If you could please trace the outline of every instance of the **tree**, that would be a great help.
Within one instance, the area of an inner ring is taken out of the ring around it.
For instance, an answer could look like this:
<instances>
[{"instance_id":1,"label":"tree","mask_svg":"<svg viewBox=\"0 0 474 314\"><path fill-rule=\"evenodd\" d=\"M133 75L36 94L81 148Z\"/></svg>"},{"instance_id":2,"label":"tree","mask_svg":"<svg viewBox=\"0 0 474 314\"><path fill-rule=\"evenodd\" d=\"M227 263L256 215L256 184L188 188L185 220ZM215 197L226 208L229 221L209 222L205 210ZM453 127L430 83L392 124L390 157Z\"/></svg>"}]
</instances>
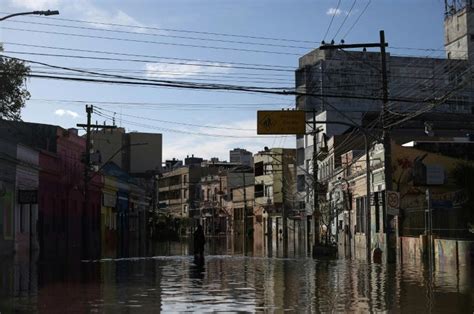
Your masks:
<instances>
[{"instance_id":1,"label":"tree","mask_svg":"<svg viewBox=\"0 0 474 314\"><path fill-rule=\"evenodd\" d=\"M26 87L26 78L30 71L30 69L24 62L14 59L3 57L0 56L0 118L11 120L20 120L21 114L21 109L25 106L25 101L29 99L30 95ZM0 45L0 52L4 50Z\"/></svg>"}]
</instances>

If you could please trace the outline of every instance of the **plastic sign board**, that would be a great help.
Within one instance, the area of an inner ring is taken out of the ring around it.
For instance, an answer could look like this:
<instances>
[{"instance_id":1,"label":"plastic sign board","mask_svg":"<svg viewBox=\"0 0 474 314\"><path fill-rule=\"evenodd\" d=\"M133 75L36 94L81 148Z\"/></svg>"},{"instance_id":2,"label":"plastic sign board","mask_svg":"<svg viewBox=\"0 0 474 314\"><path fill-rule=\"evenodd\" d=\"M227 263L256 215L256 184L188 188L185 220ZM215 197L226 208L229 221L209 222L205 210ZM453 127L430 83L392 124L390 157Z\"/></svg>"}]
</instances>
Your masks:
<instances>
[{"instance_id":1,"label":"plastic sign board","mask_svg":"<svg viewBox=\"0 0 474 314\"><path fill-rule=\"evenodd\" d=\"M305 113L306 112L298 110L294 111L285 111L282 110L278 111L257 111L257 134L305 134L306 130Z\"/></svg>"}]
</instances>

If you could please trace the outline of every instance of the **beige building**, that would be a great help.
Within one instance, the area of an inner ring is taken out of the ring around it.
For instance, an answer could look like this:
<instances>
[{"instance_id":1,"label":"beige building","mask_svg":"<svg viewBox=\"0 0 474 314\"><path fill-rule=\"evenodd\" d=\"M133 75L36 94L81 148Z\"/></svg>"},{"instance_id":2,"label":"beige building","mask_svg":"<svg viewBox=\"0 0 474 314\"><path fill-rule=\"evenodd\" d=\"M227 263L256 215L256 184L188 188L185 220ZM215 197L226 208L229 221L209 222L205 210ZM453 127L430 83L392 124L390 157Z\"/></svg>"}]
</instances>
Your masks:
<instances>
[{"instance_id":1,"label":"beige building","mask_svg":"<svg viewBox=\"0 0 474 314\"><path fill-rule=\"evenodd\" d=\"M160 211L171 215L177 218L191 218L199 220L201 215L200 210L201 190L200 192L201 178L208 175L217 173L218 168L206 167L202 167L200 163L196 163L183 166L164 172L159 179L159 203Z\"/></svg>"},{"instance_id":2,"label":"beige building","mask_svg":"<svg viewBox=\"0 0 474 314\"><path fill-rule=\"evenodd\" d=\"M146 133L136 132L126 133L124 128L118 128L113 130L93 131L91 137L93 144L93 150L100 152L101 160L97 161L92 157L93 161L99 166L108 161L112 161L133 176L142 176L151 171L160 171L162 163L162 134L156 133Z\"/></svg>"},{"instance_id":3,"label":"beige building","mask_svg":"<svg viewBox=\"0 0 474 314\"><path fill-rule=\"evenodd\" d=\"M296 161L296 149L272 148L260 152L254 155L255 177L255 206L254 211L255 217L254 222L255 226L261 225L263 234L277 234L282 227L283 223L282 217L284 213L289 218L294 217L296 212L294 210L296 207L296 171L295 167Z\"/></svg>"}]
</instances>

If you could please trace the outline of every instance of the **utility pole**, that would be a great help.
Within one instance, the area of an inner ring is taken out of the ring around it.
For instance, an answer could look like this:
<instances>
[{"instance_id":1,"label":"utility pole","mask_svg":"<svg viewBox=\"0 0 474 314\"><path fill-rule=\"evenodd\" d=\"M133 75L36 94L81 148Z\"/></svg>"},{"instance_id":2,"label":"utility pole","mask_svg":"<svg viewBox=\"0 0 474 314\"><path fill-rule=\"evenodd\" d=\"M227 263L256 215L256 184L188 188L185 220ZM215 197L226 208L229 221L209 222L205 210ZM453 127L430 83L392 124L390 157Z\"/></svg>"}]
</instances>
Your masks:
<instances>
[{"instance_id":1,"label":"utility pole","mask_svg":"<svg viewBox=\"0 0 474 314\"><path fill-rule=\"evenodd\" d=\"M322 50L330 50L352 48L369 48L371 47L380 49L381 59L382 91L382 99L381 118L383 131L384 161L385 189L386 192L392 190L392 178L391 155L391 141L388 127L385 125L386 119L388 100L388 87L386 53L386 48L389 44L385 42L385 35L383 29L379 33L380 41L376 43L348 44L334 45L324 45L319 48ZM370 165L368 147L368 139L366 135L366 163L367 171L366 186L367 190L366 211L366 225L367 262L371 260L371 228L370 195ZM387 232L387 256L388 260L392 260L393 252L393 248L390 247L393 240L388 239L394 235ZM385 193L385 197L387 197L387 193Z\"/></svg>"},{"instance_id":2,"label":"utility pole","mask_svg":"<svg viewBox=\"0 0 474 314\"><path fill-rule=\"evenodd\" d=\"M316 111L313 107L313 159L313 199L314 203L313 208L314 239L313 250L313 255L316 247L320 244L320 237L319 230L320 224L319 217L320 219L319 206L318 175L318 171L317 152L317 142L316 115Z\"/></svg>"},{"instance_id":3,"label":"utility pole","mask_svg":"<svg viewBox=\"0 0 474 314\"><path fill-rule=\"evenodd\" d=\"M89 209L89 184L91 179L89 174L91 165L91 128L112 129L116 128L116 126L100 125L91 125L91 118L93 111L93 105L86 105L87 123L85 124L77 124L78 127L82 127L86 128L86 149L84 157L84 201L83 206L82 221L83 257L86 258L90 248L87 237L88 234L93 234L93 230L91 225L88 226L87 221L88 216L87 213ZM98 252L96 253L100 254L100 235L101 213L99 208L97 215L97 223L96 230L98 230L99 239L95 239L99 245L97 246Z\"/></svg>"},{"instance_id":4,"label":"utility pole","mask_svg":"<svg viewBox=\"0 0 474 314\"><path fill-rule=\"evenodd\" d=\"M244 248L244 252L246 255L247 249L247 228L248 230L247 221L247 204L246 191L246 187L245 172L242 172L243 176L243 188L244 208L244 215L243 230Z\"/></svg>"}]
</instances>

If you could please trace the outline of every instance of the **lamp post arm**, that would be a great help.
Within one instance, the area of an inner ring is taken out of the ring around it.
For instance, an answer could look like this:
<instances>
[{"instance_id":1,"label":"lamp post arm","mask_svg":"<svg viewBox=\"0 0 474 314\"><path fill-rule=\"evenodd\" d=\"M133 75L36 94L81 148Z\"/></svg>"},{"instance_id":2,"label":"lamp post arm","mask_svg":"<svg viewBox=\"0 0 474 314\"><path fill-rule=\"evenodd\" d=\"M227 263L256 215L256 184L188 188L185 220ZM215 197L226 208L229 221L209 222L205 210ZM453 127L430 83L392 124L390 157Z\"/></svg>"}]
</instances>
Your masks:
<instances>
[{"instance_id":1,"label":"lamp post arm","mask_svg":"<svg viewBox=\"0 0 474 314\"><path fill-rule=\"evenodd\" d=\"M46 11L37 11L23 12L11 14L0 18L0 21L3 21L9 18L16 17L14 16L33 15L45 15L43 16L58 15L59 13L59 11L55 10L48 10Z\"/></svg>"}]
</instances>

